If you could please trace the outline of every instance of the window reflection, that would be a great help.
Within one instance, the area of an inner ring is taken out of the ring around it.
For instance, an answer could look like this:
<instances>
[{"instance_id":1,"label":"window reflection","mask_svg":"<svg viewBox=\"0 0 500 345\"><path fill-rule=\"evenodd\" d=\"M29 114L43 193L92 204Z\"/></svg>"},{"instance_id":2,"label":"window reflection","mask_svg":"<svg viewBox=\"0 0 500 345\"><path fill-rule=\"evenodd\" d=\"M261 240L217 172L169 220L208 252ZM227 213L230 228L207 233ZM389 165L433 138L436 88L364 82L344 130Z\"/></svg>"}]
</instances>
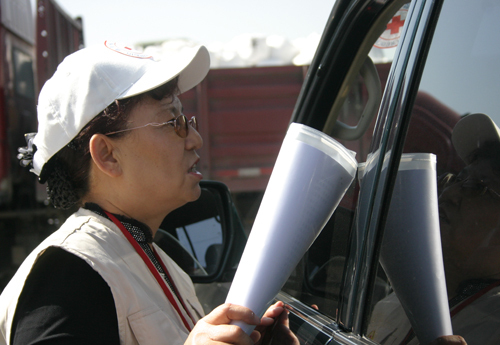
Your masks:
<instances>
[{"instance_id":1,"label":"window reflection","mask_svg":"<svg viewBox=\"0 0 500 345\"><path fill-rule=\"evenodd\" d=\"M186 272L193 277L212 275L216 273L220 265L224 240L224 231L221 216L222 215L220 194L210 188L202 188L200 198L196 201L186 204L181 208L173 211L164 219L156 235L154 240L164 251L168 252L171 258Z\"/></svg>"},{"instance_id":2,"label":"window reflection","mask_svg":"<svg viewBox=\"0 0 500 345\"><path fill-rule=\"evenodd\" d=\"M499 344L500 338L500 199L500 136L497 125L500 120L499 80L500 80L498 37L500 22L492 20L491 15L500 14L500 3L487 0L476 2L461 1L445 1L431 46L412 113L412 117L403 152L422 152L435 154L437 158L436 178L438 185L439 224L446 285L446 302L449 306L453 333L464 337L468 344ZM383 298L375 298L367 332L368 337L381 344L417 344L418 340L401 305L404 299L401 293L393 291ZM425 277L415 275L407 279L421 279L431 284L440 279L429 272ZM430 312L436 307L427 305Z\"/></svg>"},{"instance_id":3,"label":"window reflection","mask_svg":"<svg viewBox=\"0 0 500 345\"><path fill-rule=\"evenodd\" d=\"M177 228L176 232L180 242L197 260L206 270L208 274L214 273L217 267L219 259L221 255L223 238L220 220L214 217L183 227Z\"/></svg>"}]
</instances>

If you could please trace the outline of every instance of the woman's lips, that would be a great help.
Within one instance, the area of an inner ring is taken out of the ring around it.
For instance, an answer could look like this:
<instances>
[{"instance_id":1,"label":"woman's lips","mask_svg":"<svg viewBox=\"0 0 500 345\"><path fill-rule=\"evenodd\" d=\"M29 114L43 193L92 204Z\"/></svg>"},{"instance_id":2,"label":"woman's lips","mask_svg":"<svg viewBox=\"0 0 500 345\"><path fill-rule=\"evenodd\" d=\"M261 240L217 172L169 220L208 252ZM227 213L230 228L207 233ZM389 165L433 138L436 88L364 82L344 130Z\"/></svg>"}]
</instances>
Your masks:
<instances>
[{"instance_id":1,"label":"woman's lips","mask_svg":"<svg viewBox=\"0 0 500 345\"><path fill-rule=\"evenodd\" d=\"M188 174L193 175L202 180L203 176L197 169L197 165L198 161L196 161L188 170Z\"/></svg>"}]
</instances>

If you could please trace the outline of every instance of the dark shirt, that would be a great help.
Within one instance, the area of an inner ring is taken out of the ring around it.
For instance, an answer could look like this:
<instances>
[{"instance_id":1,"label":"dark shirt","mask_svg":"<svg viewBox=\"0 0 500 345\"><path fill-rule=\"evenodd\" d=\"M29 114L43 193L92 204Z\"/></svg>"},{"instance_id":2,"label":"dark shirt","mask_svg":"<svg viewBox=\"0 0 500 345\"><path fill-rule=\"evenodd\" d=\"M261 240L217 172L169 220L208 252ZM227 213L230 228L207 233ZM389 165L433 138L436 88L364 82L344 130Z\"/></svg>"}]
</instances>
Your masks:
<instances>
[{"instance_id":1,"label":"dark shirt","mask_svg":"<svg viewBox=\"0 0 500 345\"><path fill-rule=\"evenodd\" d=\"M116 310L113 297L110 288L101 276L82 259L60 248L49 247L35 263L20 296L12 326L11 344L15 345L46 344L106 344L111 345L120 343ZM152 260L165 278L164 273L153 254L148 244L152 242L152 232L145 224L119 215L115 215L138 242ZM104 211L96 204L85 204L86 208L108 219Z\"/></svg>"}]
</instances>

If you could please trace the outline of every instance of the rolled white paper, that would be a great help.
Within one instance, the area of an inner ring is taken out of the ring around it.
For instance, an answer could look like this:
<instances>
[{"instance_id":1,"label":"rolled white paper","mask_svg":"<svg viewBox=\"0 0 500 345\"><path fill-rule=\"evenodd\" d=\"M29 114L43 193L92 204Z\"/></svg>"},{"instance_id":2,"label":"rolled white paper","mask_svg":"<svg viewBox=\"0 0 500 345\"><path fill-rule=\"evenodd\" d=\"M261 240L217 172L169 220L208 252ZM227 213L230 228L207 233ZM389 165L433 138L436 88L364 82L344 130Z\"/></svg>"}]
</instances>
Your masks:
<instances>
[{"instance_id":1,"label":"rolled white paper","mask_svg":"<svg viewBox=\"0 0 500 345\"><path fill-rule=\"evenodd\" d=\"M380 255L380 261L406 313L414 331L421 344L427 344L442 335L453 335L448 302L441 246L437 193L436 166L436 156L429 153L418 154L403 154L397 176L387 220Z\"/></svg>"},{"instance_id":2,"label":"rolled white paper","mask_svg":"<svg viewBox=\"0 0 500 345\"><path fill-rule=\"evenodd\" d=\"M281 148L234 279L227 297L226 302L248 307L258 315L262 316L293 270L329 219L356 175L357 163L354 157L355 153L346 149L333 139L321 132L301 124L291 123ZM231 322L240 326L248 335L255 328L242 322Z\"/></svg>"}]
</instances>

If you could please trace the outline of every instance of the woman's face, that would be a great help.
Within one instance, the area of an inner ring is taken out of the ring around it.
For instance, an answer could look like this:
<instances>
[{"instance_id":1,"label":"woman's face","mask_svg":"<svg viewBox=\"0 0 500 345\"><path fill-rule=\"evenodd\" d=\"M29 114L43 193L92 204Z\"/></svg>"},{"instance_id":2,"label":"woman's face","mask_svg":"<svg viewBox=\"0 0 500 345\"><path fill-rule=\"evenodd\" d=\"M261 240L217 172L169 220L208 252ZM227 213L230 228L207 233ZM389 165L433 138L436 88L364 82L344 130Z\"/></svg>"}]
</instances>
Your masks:
<instances>
[{"instance_id":1,"label":"woman's face","mask_svg":"<svg viewBox=\"0 0 500 345\"><path fill-rule=\"evenodd\" d=\"M444 189L439 198L441 234L442 238L443 254L446 270L453 270L464 279L487 278L493 278L500 277L500 199L494 192L487 190L484 194L470 195L463 189L475 182L464 182L463 184L455 183ZM472 181L483 181L484 185L496 191L500 191L500 177L495 174L488 161L483 160L472 163L459 174L461 180L468 178Z\"/></svg>"},{"instance_id":2,"label":"woman's face","mask_svg":"<svg viewBox=\"0 0 500 345\"><path fill-rule=\"evenodd\" d=\"M188 202L196 200L200 195L199 183L203 176L195 169L199 158L195 150L200 149L203 144L202 138L194 128L189 127L189 133L185 139L178 136L171 125L157 127L149 126L129 131L119 138L114 139L122 170L122 177L125 184L127 198L131 200L136 211L142 212L141 216L147 214L153 216L158 213L164 216L173 210ZM147 97L136 105L129 115L128 128L143 126L149 123L163 123L180 116L182 112L182 104L177 97L163 99L159 101Z\"/></svg>"}]
</instances>

